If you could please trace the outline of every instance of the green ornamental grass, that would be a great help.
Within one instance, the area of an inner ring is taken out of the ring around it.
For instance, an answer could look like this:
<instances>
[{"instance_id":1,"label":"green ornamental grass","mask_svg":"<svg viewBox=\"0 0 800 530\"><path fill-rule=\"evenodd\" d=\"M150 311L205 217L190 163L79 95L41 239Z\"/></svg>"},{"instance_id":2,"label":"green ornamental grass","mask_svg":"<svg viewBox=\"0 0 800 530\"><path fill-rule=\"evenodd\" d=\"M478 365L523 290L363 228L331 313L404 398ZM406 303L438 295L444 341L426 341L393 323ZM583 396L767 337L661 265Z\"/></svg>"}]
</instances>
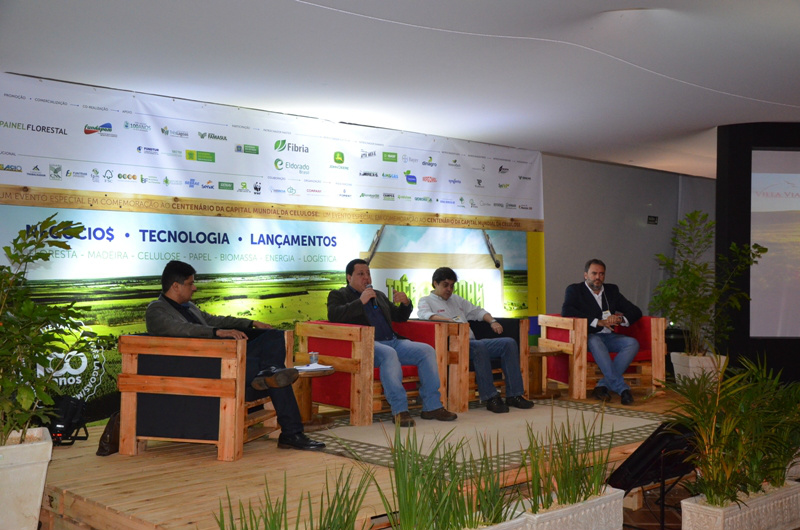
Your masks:
<instances>
[{"instance_id":1,"label":"green ornamental grass","mask_svg":"<svg viewBox=\"0 0 800 530\"><path fill-rule=\"evenodd\" d=\"M556 428L552 417L550 426L543 435L537 433L528 425L528 446L525 452L525 464L528 475L526 482L531 513L537 513L557 505L569 505L578 503L603 493L608 472L608 464L613 438L613 430L607 443L602 441L602 414L589 423L582 417L581 430L575 430L569 420Z\"/></svg>"},{"instance_id":2,"label":"green ornamental grass","mask_svg":"<svg viewBox=\"0 0 800 530\"><path fill-rule=\"evenodd\" d=\"M494 441L478 433L478 451L475 455L465 439L450 442L451 431L433 440L427 448L414 429L402 429L396 425L391 447L392 455L391 479L387 487L378 483L371 469L359 459L356 452L349 449L363 471L360 481L356 483L352 470L347 473L341 472L332 487L327 481L316 513L309 494L301 498L295 530L306 512L305 530L352 529L370 481L376 486L392 529L451 530L474 529L510 520L520 512L523 503L518 486L504 487L503 474L507 464L498 434ZM603 493L613 435L607 443L603 441L601 413L590 424L583 420L580 429L574 430L570 422L556 429L552 424L543 436L534 433L528 424L528 444L522 464L528 478L525 485L532 500L532 511L536 513L557 503L561 505L573 504ZM266 484L263 502L257 507L239 502L237 510L228 496L227 516L221 500L217 520L220 530L287 530L287 503L284 483L284 496L273 499Z\"/></svg>"},{"instance_id":3,"label":"green ornamental grass","mask_svg":"<svg viewBox=\"0 0 800 530\"><path fill-rule=\"evenodd\" d=\"M331 487L330 477L326 474L325 488L320 496L319 507L315 513L310 492L301 497L295 520L294 530L300 530L304 507L308 513L302 528L306 530L353 530L361 506L369 486L373 478L371 472L363 471L357 481L353 468L346 470L342 468ZM265 478L264 496L256 507L250 502L245 506L241 499L235 509L229 493L227 497L227 512L220 499L219 513L214 515L220 530L289 530L286 479L284 474L283 495L273 499Z\"/></svg>"}]
</instances>

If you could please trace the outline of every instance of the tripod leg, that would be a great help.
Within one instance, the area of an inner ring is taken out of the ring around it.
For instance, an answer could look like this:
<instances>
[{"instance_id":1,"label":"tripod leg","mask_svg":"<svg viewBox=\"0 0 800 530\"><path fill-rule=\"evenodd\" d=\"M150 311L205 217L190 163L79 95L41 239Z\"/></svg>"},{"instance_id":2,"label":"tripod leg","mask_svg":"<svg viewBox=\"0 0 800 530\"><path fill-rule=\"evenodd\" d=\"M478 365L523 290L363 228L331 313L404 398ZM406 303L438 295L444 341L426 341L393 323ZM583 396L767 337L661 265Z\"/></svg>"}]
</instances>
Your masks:
<instances>
[{"instance_id":1,"label":"tripod leg","mask_svg":"<svg viewBox=\"0 0 800 530\"><path fill-rule=\"evenodd\" d=\"M661 476L660 491L660 529L663 530L665 529L665 502L666 492L665 485L666 477L665 479L664 458L664 452L662 449L660 456L660 462L661 468L660 472Z\"/></svg>"}]
</instances>

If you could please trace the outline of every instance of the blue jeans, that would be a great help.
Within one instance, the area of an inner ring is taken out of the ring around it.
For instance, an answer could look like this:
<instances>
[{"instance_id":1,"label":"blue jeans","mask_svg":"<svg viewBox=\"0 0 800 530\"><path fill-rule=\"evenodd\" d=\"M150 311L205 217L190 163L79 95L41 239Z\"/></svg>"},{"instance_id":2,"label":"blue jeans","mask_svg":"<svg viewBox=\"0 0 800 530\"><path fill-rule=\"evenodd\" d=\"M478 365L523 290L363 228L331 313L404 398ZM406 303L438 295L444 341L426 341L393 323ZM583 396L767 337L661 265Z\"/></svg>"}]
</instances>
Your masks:
<instances>
[{"instance_id":1,"label":"blue jeans","mask_svg":"<svg viewBox=\"0 0 800 530\"><path fill-rule=\"evenodd\" d=\"M428 344L395 338L387 341L376 341L374 347L374 366L380 369L380 378L393 415L408 411L408 404L406 392L402 384L402 365L413 365L417 367L420 380L420 395L423 405L423 411L431 411L443 407L439 390L439 377L435 349Z\"/></svg>"},{"instance_id":2,"label":"blue jeans","mask_svg":"<svg viewBox=\"0 0 800 530\"><path fill-rule=\"evenodd\" d=\"M469 340L470 348L469 355L472 362L481 401L486 401L498 394L493 382L491 359L500 358L506 386L506 397L521 396L524 392L523 382L520 369L519 352L516 341L509 337L500 337L491 339Z\"/></svg>"},{"instance_id":3,"label":"blue jeans","mask_svg":"<svg viewBox=\"0 0 800 530\"><path fill-rule=\"evenodd\" d=\"M625 390L629 390L629 386L624 381L622 375L627 369L639 350L639 345L636 339L628 336L615 333L592 333L588 335L587 346L604 376L596 385L605 387L611 391L620 394ZM612 361L609 352L618 352Z\"/></svg>"}]
</instances>

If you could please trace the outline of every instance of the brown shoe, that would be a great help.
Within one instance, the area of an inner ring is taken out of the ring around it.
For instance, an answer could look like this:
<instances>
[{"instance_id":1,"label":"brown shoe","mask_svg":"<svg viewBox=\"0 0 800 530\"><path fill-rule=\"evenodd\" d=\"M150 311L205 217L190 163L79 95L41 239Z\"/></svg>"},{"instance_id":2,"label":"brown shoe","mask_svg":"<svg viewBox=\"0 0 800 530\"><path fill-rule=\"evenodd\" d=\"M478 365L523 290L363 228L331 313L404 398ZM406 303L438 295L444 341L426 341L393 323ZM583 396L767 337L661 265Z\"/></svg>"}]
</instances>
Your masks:
<instances>
[{"instance_id":1,"label":"brown shoe","mask_svg":"<svg viewBox=\"0 0 800 530\"><path fill-rule=\"evenodd\" d=\"M270 367L258 373L251 383L252 387L258 390L267 390L270 388L281 388L292 385L299 377L299 371L294 368L288 368Z\"/></svg>"},{"instance_id":2,"label":"brown shoe","mask_svg":"<svg viewBox=\"0 0 800 530\"><path fill-rule=\"evenodd\" d=\"M407 410L398 414L392 417L393 423L397 424L401 427L415 427L415 421Z\"/></svg>"},{"instance_id":3,"label":"brown shoe","mask_svg":"<svg viewBox=\"0 0 800 530\"><path fill-rule=\"evenodd\" d=\"M420 414L422 419L434 419L440 421L452 421L457 418L457 414L451 412L447 410L443 407L435 410L429 411L424 411Z\"/></svg>"}]
</instances>

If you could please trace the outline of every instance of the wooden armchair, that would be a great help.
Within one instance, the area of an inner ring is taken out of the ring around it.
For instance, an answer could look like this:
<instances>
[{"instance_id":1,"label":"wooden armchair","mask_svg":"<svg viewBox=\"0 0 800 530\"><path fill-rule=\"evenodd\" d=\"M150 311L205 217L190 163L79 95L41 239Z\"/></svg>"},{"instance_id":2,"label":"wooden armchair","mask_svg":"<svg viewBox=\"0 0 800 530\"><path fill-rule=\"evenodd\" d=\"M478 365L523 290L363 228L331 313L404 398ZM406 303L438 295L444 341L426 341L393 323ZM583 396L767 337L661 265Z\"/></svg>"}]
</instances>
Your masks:
<instances>
[{"instance_id":1,"label":"wooden armchair","mask_svg":"<svg viewBox=\"0 0 800 530\"><path fill-rule=\"evenodd\" d=\"M309 350L319 352L319 364L334 366L336 373L330 376L312 380L312 401L350 409L350 425L362 426L371 424L373 413L390 410L379 379L379 369L374 367L374 327L335 323L324 321L311 321L297 324L295 330L298 341L297 363L307 363ZM393 327L398 334L413 340L430 344L435 348L439 366L440 390L445 397L447 390L446 368L448 357L447 323L410 321L405 323L393 323ZM410 407L419 406L418 378L416 366L403 366L403 383L407 391Z\"/></svg>"},{"instance_id":2,"label":"wooden armchair","mask_svg":"<svg viewBox=\"0 0 800 530\"><path fill-rule=\"evenodd\" d=\"M149 440L176 441L217 445L217 460L234 461L242 457L243 444L277 429L276 415L268 396L246 401L246 394L257 394L245 382L246 340L183 338L142 335L124 335L119 338L118 348L122 358L122 371L117 380L121 394L120 429L120 454L135 455L144 450ZM286 367L292 367L293 331L285 331Z\"/></svg>"},{"instance_id":3,"label":"wooden armchair","mask_svg":"<svg viewBox=\"0 0 800 530\"><path fill-rule=\"evenodd\" d=\"M529 365L528 346L529 319L497 318L503 328L503 332L500 336L493 332L488 323L480 321L471 321L467 324L449 324L448 333L449 342L448 393L448 409L453 412L465 412L468 408L469 402L479 400L477 385L474 372L470 369L469 354L469 329L471 328L477 339L504 337L510 337L515 339L520 347L520 366L525 390L524 394L527 398L529 393L528 382ZM504 393L505 385L499 362L493 364L494 383L500 392Z\"/></svg>"},{"instance_id":4,"label":"wooden armchair","mask_svg":"<svg viewBox=\"0 0 800 530\"><path fill-rule=\"evenodd\" d=\"M549 378L568 383L570 399L585 399L589 388L594 388L595 384L603 377L587 348L588 327L586 319L580 318L563 317L556 315L539 315L537 320L542 332L538 341L538 349L551 349L558 350L566 354L547 358L547 373ZM630 327L618 326L616 332L631 336L638 340L640 348L624 377L630 388L652 393L665 377L665 368L666 346L665 339L666 319L659 317L644 316Z\"/></svg>"}]
</instances>

